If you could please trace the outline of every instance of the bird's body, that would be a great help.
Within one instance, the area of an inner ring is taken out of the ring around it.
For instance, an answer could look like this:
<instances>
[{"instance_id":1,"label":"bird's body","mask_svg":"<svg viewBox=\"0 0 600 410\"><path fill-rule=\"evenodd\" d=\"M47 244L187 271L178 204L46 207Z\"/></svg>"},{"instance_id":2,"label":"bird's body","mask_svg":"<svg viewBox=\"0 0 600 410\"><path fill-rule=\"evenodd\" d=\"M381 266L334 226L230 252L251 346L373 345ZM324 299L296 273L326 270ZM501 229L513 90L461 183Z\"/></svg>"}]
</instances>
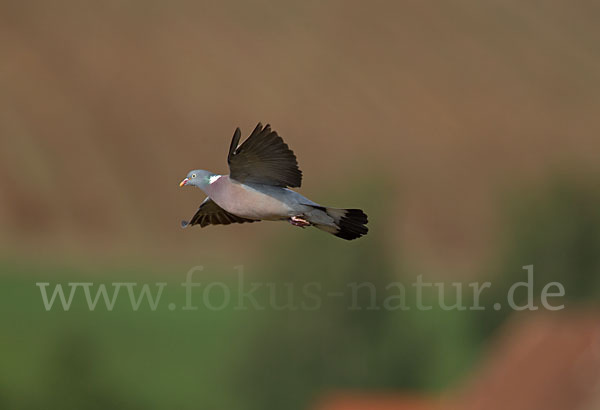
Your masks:
<instances>
[{"instance_id":1,"label":"bird's body","mask_svg":"<svg viewBox=\"0 0 600 410\"><path fill-rule=\"evenodd\" d=\"M253 220L268 220L272 221L287 220L292 217L301 215L308 216L314 224L325 224L334 225L334 220L326 214L323 207L291 189L261 184L243 184L231 179L226 175L221 175L207 188L206 192L215 203L228 212L240 217Z\"/></svg>"},{"instance_id":2,"label":"bird's body","mask_svg":"<svg viewBox=\"0 0 600 410\"><path fill-rule=\"evenodd\" d=\"M277 220L286 219L298 212L302 196L299 194L286 188L277 187L259 184L244 184L231 179L227 174L219 177L207 187L206 192L210 198L226 211L243 218L255 220Z\"/></svg>"},{"instance_id":3,"label":"bird's body","mask_svg":"<svg viewBox=\"0 0 600 410\"><path fill-rule=\"evenodd\" d=\"M324 207L287 187L300 186L302 176L293 153L276 133L270 130L268 125L264 128L259 124L249 138L238 147L240 132L237 128L232 141L228 158L231 174L227 175L219 175L203 170L191 171L180 185L196 185L208 195L190 222L182 222L183 226L199 224L203 227L210 224L223 224L253 222L263 220L286 220L297 227L313 226L348 240L357 238L367 233L367 216L359 209L341 209Z\"/></svg>"}]
</instances>

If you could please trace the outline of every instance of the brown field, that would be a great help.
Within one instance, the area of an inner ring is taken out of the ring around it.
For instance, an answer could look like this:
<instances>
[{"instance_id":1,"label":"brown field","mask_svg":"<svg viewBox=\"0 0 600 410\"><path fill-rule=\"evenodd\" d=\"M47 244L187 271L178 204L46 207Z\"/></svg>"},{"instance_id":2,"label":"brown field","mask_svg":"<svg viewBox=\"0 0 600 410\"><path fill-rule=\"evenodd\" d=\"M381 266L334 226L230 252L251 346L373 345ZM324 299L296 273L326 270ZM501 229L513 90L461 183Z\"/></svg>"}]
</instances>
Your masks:
<instances>
[{"instance_id":1,"label":"brown field","mask_svg":"<svg viewBox=\"0 0 600 410\"><path fill-rule=\"evenodd\" d=\"M411 255L458 266L484 256L495 239L500 224L498 204L504 195L561 173L581 177L599 172L600 128L600 6L594 2L525 2L515 0L439 2L401 1L258 2L76 2L1 2L0 12L0 244L6 250L38 255L94 254L154 258L211 255L230 246L248 254L259 246L253 238L295 233L289 227L267 224L180 231L179 220L190 216L202 199L202 193L178 188L178 181L192 168L203 168L226 173L225 155L233 129L239 125L246 135L258 121L271 123L295 151L305 175L302 193L318 201L325 197L338 202L331 205L367 208L375 202L386 202L386 214L372 214L372 227L385 228L390 246L402 240ZM355 191L372 182L390 191L379 198L366 198Z\"/></svg>"}]
</instances>

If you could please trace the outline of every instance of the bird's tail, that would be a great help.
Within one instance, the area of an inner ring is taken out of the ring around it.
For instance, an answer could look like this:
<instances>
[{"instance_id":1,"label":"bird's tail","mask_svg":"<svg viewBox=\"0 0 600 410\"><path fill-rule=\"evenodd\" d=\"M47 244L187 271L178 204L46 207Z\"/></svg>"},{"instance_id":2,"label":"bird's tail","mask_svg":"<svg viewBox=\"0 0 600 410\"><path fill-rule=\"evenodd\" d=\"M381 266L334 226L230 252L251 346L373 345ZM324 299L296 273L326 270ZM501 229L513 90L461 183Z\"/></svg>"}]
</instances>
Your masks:
<instances>
[{"instance_id":1,"label":"bird's tail","mask_svg":"<svg viewBox=\"0 0 600 410\"><path fill-rule=\"evenodd\" d=\"M335 226L327 225L315 224L316 227L320 229L328 232L334 235L347 240L352 240L367 234L368 228L365 226L368 222L368 217L361 209L356 209L321 208L334 220Z\"/></svg>"}]
</instances>

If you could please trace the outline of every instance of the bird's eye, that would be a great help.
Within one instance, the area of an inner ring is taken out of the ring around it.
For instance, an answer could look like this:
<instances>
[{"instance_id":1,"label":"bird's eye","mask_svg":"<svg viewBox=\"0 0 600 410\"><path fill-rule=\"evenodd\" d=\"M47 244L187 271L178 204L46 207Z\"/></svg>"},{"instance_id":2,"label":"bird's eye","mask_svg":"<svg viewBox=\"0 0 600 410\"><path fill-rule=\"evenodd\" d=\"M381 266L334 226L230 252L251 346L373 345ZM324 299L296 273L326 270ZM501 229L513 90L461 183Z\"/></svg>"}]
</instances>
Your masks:
<instances>
[{"instance_id":1,"label":"bird's eye","mask_svg":"<svg viewBox=\"0 0 600 410\"><path fill-rule=\"evenodd\" d=\"M196 174L192 174L192 178L196 178Z\"/></svg>"}]
</instances>

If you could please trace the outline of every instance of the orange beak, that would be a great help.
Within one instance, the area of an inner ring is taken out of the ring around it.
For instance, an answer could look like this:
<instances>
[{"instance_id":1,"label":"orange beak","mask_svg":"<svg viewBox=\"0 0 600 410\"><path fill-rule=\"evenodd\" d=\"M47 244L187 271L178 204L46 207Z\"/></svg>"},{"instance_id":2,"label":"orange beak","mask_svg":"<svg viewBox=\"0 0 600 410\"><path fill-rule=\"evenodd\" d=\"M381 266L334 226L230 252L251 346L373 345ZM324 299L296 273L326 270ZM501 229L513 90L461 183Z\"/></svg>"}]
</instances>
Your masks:
<instances>
[{"instance_id":1,"label":"orange beak","mask_svg":"<svg viewBox=\"0 0 600 410\"><path fill-rule=\"evenodd\" d=\"M185 179L181 181L179 186L182 187L186 185L189 179L187 178L185 178Z\"/></svg>"}]
</instances>

